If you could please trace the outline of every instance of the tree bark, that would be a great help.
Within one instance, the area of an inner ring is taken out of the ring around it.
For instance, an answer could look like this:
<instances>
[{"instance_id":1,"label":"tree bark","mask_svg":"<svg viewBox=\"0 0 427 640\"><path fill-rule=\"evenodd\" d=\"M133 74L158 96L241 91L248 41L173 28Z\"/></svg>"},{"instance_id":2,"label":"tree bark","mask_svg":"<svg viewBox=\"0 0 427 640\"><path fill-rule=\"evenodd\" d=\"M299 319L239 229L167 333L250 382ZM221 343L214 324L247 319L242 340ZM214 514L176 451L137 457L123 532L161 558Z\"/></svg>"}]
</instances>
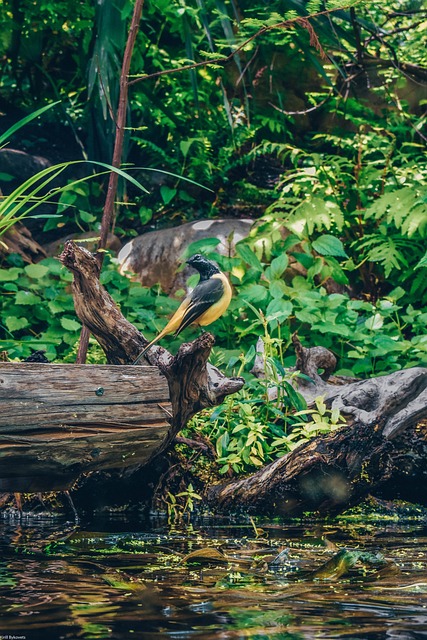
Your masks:
<instances>
[{"instance_id":1,"label":"tree bark","mask_svg":"<svg viewBox=\"0 0 427 640\"><path fill-rule=\"evenodd\" d=\"M17 223L1 237L0 248L0 257L15 253L19 254L25 262L30 263L37 262L47 257L47 255L42 246L34 240L30 231L21 223Z\"/></svg>"},{"instance_id":2,"label":"tree bark","mask_svg":"<svg viewBox=\"0 0 427 640\"><path fill-rule=\"evenodd\" d=\"M2 409L0 415L0 491L25 492L39 492L68 489L82 473L115 469L123 470L136 465L145 465L167 445L171 428L169 390L166 381L159 371L146 366L138 369L138 376L131 376L127 366L48 364L0 362L0 400Z\"/></svg>"}]
</instances>

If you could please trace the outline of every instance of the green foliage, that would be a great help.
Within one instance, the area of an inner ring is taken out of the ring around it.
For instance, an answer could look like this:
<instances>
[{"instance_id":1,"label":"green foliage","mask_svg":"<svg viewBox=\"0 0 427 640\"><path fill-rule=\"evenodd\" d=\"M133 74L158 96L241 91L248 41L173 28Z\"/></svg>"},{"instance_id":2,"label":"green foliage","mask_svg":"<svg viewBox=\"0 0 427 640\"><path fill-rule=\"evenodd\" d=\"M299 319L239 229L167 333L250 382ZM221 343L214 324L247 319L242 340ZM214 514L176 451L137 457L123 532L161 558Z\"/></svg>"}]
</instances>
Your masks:
<instances>
[{"instance_id":1,"label":"green foliage","mask_svg":"<svg viewBox=\"0 0 427 640\"><path fill-rule=\"evenodd\" d=\"M94 174L58 187L52 187L46 194L46 190L68 167L85 161L74 161L66 162L51 166L37 173L28 179L8 195L0 199L0 236L18 222L29 217L40 217L44 218L55 217L55 215L43 214L39 216L29 216L30 213L46 202L55 202L55 196L62 194L63 201L58 204L61 211L64 203L64 192L82 190L82 183L99 176L101 174ZM119 169L98 161L90 163L108 169L107 173L113 171L132 183L146 193L145 188L131 176ZM85 212L80 212L80 216L84 219Z\"/></svg>"},{"instance_id":2,"label":"green foliage","mask_svg":"<svg viewBox=\"0 0 427 640\"><path fill-rule=\"evenodd\" d=\"M0 348L7 350L11 357L26 358L35 350L44 349L48 358L53 359L71 352L79 337L80 323L76 321L72 297L66 290L73 278L55 259L46 259L36 265L25 266L20 256L12 255L9 260L14 266L0 270L1 313Z\"/></svg>"},{"instance_id":3,"label":"green foliage","mask_svg":"<svg viewBox=\"0 0 427 640\"><path fill-rule=\"evenodd\" d=\"M338 360L340 373L361 376L374 375L408 366L427 364L425 325L417 317L425 318L425 311L418 311L419 306L408 302L408 295L403 287L396 287L383 297L373 301L352 297L344 288L342 293L328 293L324 285L332 279L345 285L354 268L352 260L318 255L310 241L291 236L271 243L269 248L270 258L263 256L265 228L262 224L250 239L238 243L236 256L232 258L220 256L206 242L204 254L217 261L230 276L236 292L228 312L211 327L219 344L231 358L232 366L240 350L248 353L261 334L267 342L273 341L283 355L285 367L293 365L292 348L288 354L292 334L296 331L306 346L321 345L334 352ZM287 269L288 259L285 248L294 261ZM188 252L192 252L194 247L190 245ZM328 234L325 243L330 242Z\"/></svg>"},{"instance_id":4,"label":"green foliage","mask_svg":"<svg viewBox=\"0 0 427 640\"><path fill-rule=\"evenodd\" d=\"M264 358L265 378L250 378L244 390L229 398L218 408L193 419L188 429L202 434L209 439L214 440L220 474L236 474L253 470L291 451L319 434L326 434L346 425L338 410L327 408L322 397L315 398L315 407L308 409L303 396L294 389L294 382L300 373L286 371L278 357L277 348L281 346L278 341L265 342L268 350L277 355ZM251 354L240 358L240 374L247 362L251 360Z\"/></svg>"},{"instance_id":5,"label":"green foliage","mask_svg":"<svg viewBox=\"0 0 427 640\"><path fill-rule=\"evenodd\" d=\"M363 293L376 298L386 278L398 282L408 290L407 302L425 302L425 285L413 287L413 272L425 253L424 244L427 220L427 169L423 145L407 141L408 129L402 121L394 121L393 126L376 127L368 132L363 125L357 133L317 134L313 137L313 144L329 147L329 153L310 152L289 144L281 148L261 145L253 153L263 153L268 149L294 165L284 173L278 197L268 210L258 231L258 245L268 236L277 238L284 227L311 246L319 255L339 258L350 256L350 260L345 263L347 283L374 282ZM332 277L343 284L345 279L336 270ZM355 111L348 102L346 116L351 118Z\"/></svg>"},{"instance_id":6,"label":"green foliage","mask_svg":"<svg viewBox=\"0 0 427 640\"><path fill-rule=\"evenodd\" d=\"M306 442L310 439L320 434L326 434L345 426L347 424L340 414L338 409L328 410L325 404L323 396L318 396L314 401L315 408L295 412L292 417L305 416L312 418L309 421L305 420L298 422L293 422L291 434L273 441L273 446L277 446L285 445L291 450Z\"/></svg>"},{"instance_id":7,"label":"green foliage","mask_svg":"<svg viewBox=\"0 0 427 640\"><path fill-rule=\"evenodd\" d=\"M71 363L75 360L81 325L76 317L70 287L73 275L55 259L49 258L35 264L25 265L20 256L13 253L0 271L0 349L7 351L10 357L22 359L29 356L35 350L44 349L49 360L61 359ZM154 331L154 324L157 320L158 309L162 309L163 313L169 313L170 309L162 302L157 289L148 290L118 273L116 262L109 258L107 254L101 280L129 320L144 332ZM105 359L101 349L95 341L91 340L88 361L92 363L103 363Z\"/></svg>"},{"instance_id":8,"label":"green foliage","mask_svg":"<svg viewBox=\"0 0 427 640\"><path fill-rule=\"evenodd\" d=\"M169 524L181 524L184 518L189 516L193 511L196 502L202 500L201 496L195 492L193 485L189 483L185 490L181 491L175 495L168 491L165 500L167 511Z\"/></svg>"},{"instance_id":9,"label":"green foliage","mask_svg":"<svg viewBox=\"0 0 427 640\"><path fill-rule=\"evenodd\" d=\"M56 102L45 106L32 113L25 117L20 120L12 126L6 131L0 135L0 146L1 146L8 142L15 132L45 112L60 103Z\"/></svg>"}]
</instances>

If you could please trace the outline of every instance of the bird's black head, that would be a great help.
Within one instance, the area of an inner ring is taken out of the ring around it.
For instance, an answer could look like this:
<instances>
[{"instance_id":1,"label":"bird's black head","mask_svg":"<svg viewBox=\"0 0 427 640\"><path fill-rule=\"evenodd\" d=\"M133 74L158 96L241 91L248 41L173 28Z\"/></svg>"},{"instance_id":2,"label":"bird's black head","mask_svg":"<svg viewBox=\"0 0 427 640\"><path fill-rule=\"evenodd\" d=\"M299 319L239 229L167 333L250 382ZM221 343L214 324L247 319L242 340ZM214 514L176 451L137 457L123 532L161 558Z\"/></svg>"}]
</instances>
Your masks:
<instances>
[{"instance_id":1,"label":"bird's black head","mask_svg":"<svg viewBox=\"0 0 427 640\"><path fill-rule=\"evenodd\" d=\"M216 273L220 273L219 269L211 262L199 254L195 254L186 261L186 263L195 269L200 273L201 280L205 280L209 278Z\"/></svg>"}]
</instances>

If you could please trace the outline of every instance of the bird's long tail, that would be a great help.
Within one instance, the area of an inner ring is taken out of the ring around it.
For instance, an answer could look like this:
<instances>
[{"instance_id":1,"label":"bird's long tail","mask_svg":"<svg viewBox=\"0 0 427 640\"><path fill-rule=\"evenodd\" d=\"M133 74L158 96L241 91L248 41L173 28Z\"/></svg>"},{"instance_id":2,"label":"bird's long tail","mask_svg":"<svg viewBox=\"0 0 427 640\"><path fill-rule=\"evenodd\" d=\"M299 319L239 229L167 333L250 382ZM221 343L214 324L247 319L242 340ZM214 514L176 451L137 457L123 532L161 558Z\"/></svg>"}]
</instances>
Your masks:
<instances>
[{"instance_id":1,"label":"bird's long tail","mask_svg":"<svg viewBox=\"0 0 427 640\"><path fill-rule=\"evenodd\" d=\"M163 337L169 333L169 323L147 346L141 351L135 360L132 364L132 365L136 365L150 348L158 341Z\"/></svg>"},{"instance_id":2,"label":"bird's long tail","mask_svg":"<svg viewBox=\"0 0 427 640\"><path fill-rule=\"evenodd\" d=\"M186 298L161 332L145 347L132 364L134 365L137 364L144 355L151 347L155 343L161 339L166 335L172 333L176 335L187 325L182 322L184 313L187 309L189 300L190 299Z\"/></svg>"},{"instance_id":3,"label":"bird's long tail","mask_svg":"<svg viewBox=\"0 0 427 640\"><path fill-rule=\"evenodd\" d=\"M138 364L141 359L145 354L151 347L154 344L160 339L161 335L160 333L159 336L158 336L149 343L139 354L135 360L132 364L133 365L134 365Z\"/></svg>"}]
</instances>

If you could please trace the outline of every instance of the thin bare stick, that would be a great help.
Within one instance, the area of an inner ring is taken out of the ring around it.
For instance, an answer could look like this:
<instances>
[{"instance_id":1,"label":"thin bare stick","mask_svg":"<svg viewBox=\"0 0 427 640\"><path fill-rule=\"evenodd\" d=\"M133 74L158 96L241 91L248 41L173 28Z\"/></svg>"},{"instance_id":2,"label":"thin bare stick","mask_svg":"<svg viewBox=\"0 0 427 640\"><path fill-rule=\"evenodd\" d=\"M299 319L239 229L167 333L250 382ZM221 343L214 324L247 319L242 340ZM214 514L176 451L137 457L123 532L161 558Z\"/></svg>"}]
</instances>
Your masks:
<instances>
[{"instance_id":1,"label":"thin bare stick","mask_svg":"<svg viewBox=\"0 0 427 640\"><path fill-rule=\"evenodd\" d=\"M129 85L128 78L132 56L141 18L144 0L136 0L124 54L120 78L120 86L119 103L115 120L116 126L115 143L111 165L119 169L121 163L126 123L126 115L128 100L128 91ZM102 250L106 247L108 235L114 215L114 205L117 191L118 177L117 172L111 172L108 185L107 194L104 206L98 246L97 262L100 271L102 266L104 254ZM80 340L76 363L83 364L86 358L90 333L84 325L81 332Z\"/></svg>"},{"instance_id":2,"label":"thin bare stick","mask_svg":"<svg viewBox=\"0 0 427 640\"><path fill-rule=\"evenodd\" d=\"M318 12L306 17L298 17L287 20L271 25L267 25L261 28L254 34L248 38L232 51L229 55L190 64L177 68L164 70L149 74L135 77L127 84L132 85L142 81L189 70L210 65L224 65L231 60L249 44L263 34L272 30L289 28L296 25L299 25L308 30L310 37L310 45L314 46L320 53L323 57L327 57L323 50L311 24L309 20L313 18L326 15L352 7L353 3L343 7Z\"/></svg>"}]
</instances>

